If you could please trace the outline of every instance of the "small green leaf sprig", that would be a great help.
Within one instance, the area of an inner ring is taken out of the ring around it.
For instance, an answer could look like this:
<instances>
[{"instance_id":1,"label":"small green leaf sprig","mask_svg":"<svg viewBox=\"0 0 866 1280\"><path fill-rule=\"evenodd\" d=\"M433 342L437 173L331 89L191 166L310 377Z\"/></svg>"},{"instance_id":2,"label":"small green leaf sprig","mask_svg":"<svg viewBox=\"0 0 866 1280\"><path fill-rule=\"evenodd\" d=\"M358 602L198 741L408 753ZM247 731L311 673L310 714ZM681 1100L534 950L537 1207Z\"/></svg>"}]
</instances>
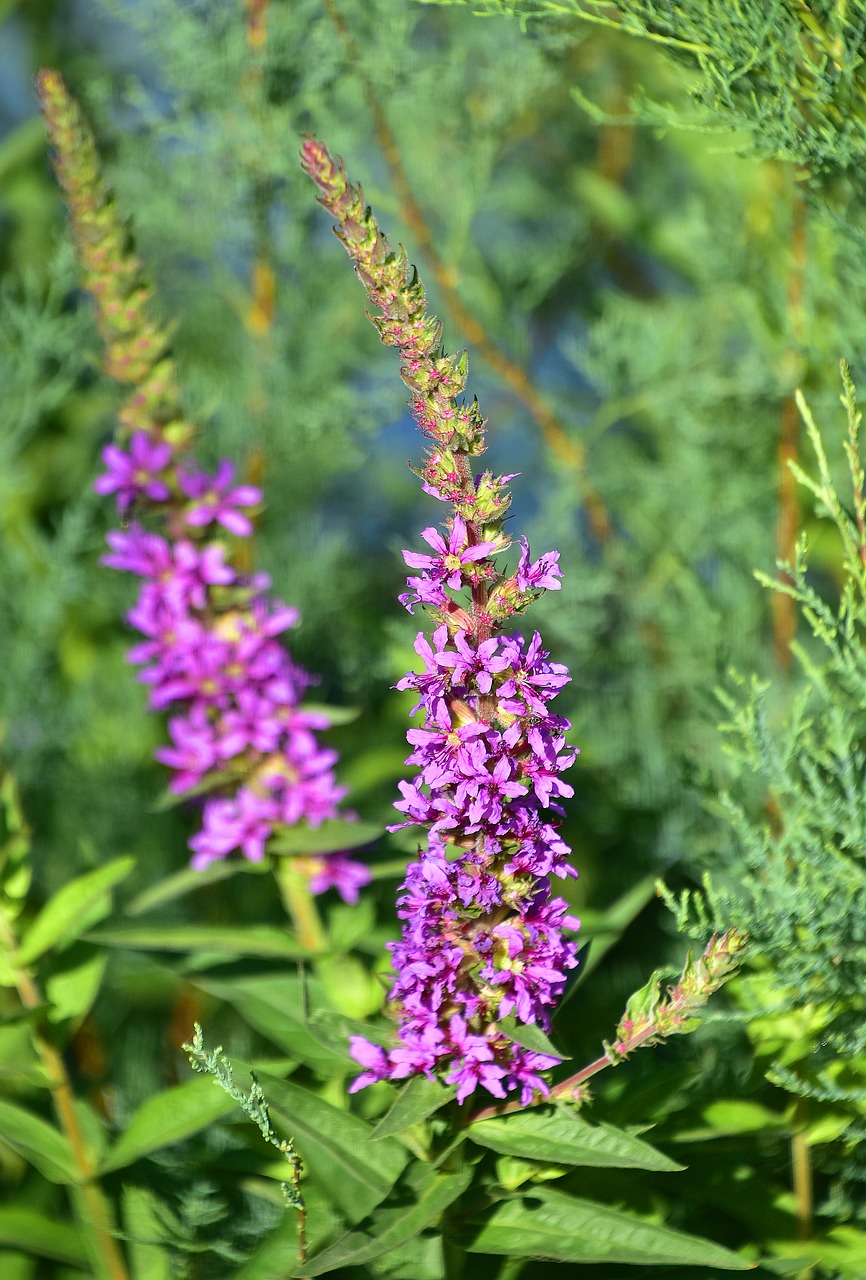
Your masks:
<instances>
[{"instance_id":1,"label":"small green leaf sprig","mask_svg":"<svg viewBox=\"0 0 866 1280\"><path fill-rule=\"evenodd\" d=\"M251 1082L249 1092L245 1093L235 1082L232 1064L222 1052L222 1046L217 1046L212 1052L205 1049L202 1027L195 1022L192 1041L183 1045L193 1070L212 1076L216 1084L236 1102L246 1116L256 1124L265 1140L283 1155L291 1168L291 1180L280 1184L287 1206L298 1212L298 1238L300 1261L306 1259L306 1207L301 1189L302 1161L291 1139L282 1139L274 1130L264 1094L254 1072L250 1072Z\"/></svg>"}]
</instances>

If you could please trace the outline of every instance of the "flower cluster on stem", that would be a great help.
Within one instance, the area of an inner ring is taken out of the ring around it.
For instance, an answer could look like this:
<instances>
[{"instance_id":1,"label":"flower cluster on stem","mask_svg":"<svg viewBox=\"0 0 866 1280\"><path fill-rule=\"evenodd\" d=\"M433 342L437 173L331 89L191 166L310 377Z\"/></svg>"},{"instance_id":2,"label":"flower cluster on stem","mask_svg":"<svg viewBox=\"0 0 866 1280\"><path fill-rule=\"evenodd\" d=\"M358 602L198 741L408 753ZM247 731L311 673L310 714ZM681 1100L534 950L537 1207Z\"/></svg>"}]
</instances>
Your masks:
<instances>
[{"instance_id":1,"label":"flower cluster on stem","mask_svg":"<svg viewBox=\"0 0 866 1280\"><path fill-rule=\"evenodd\" d=\"M237 850L253 862L263 859L268 838L281 826L305 820L313 827L334 816L345 792L334 777L335 752L323 746L316 735L328 725L327 717L299 705L313 678L295 662L278 638L297 622L297 611L268 596L268 576L240 571L232 552L253 531L252 516L263 500L258 487L235 483L232 463L224 458L211 475L197 464L189 449L196 428L184 417L167 330L149 313L150 292L100 171L95 143L58 73L43 70L38 85L58 178L66 196L85 285L95 300L107 372L132 389L119 414L118 439L102 452L106 469L93 486L100 494L114 495L122 527L108 534L109 550L102 563L142 579L138 601L127 617L143 638L128 655L139 666L153 710L169 712L170 744L155 755L172 770L171 792L204 796L201 827L190 840L193 867L200 868ZM369 871L340 853L310 861L313 893L334 885L349 900L354 900Z\"/></svg>"},{"instance_id":2,"label":"flower cluster on stem","mask_svg":"<svg viewBox=\"0 0 866 1280\"><path fill-rule=\"evenodd\" d=\"M551 895L551 877L575 875L555 821L572 789L562 778L578 753L566 744L567 721L549 705L570 678L565 666L551 661L538 634L504 634L508 625L545 591L559 588L561 575L556 551L532 560L528 543L521 538L517 567L506 573L501 558L513 544L504 531L511 477L473 471L473 463L485 450L485 424L476 402L464 403L467 357L452 358L441 349L441 325L427 313L425 291L402 249L393 252L362 196L321 143L306 139L301 163L316 185L374 309L371 318L385 343L398 349L414 416L430 447L417 473L426 492L451 508L440 529L428 528L421 535L429 550L403 552L410 574L402 602L410 613L420 604L432 620L432 633L419 632L415 646L423 670L409 673L396 687L416 691L423 722L407 734L417 778L400 784L402 826L425 826L428 842L408 871L397 907L404 931L392 948L395 977L389 999L398 1025L398 1044L388 1052L355 1036L352 1053L364 1069L352 1087L423 1074L455 1085L460 1103L480 1087L499 1099L516 1090L524 1103L550 1092L545 1073L560 1059L526 1047L509 1034L507 1018L545 1030L577 955L572 932L579 927L563 899Z\"/></svg>"}]
</instances>

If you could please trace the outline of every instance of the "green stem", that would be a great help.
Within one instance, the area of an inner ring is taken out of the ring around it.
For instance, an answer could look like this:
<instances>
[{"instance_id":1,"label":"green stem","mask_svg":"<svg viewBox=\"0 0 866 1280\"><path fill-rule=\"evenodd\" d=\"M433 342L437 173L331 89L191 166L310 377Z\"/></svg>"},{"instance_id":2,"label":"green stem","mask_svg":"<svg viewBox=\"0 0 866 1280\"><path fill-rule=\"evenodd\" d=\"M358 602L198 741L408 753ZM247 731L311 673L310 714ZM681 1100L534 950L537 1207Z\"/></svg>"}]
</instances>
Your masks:
<instances>
[{"instance_id":1,"label":"green stem","mask_svg":"<svg viewBox=\"0 0 866 1280\"><path fill-rule=\"evenodd\" d=\"M308 877L298 863L303 860L289 857L279 857L276 861L275 877L284 906L295 931L299 943L312 952L325 952L328 946L327 936L309 887Z\"/></svg>"},{"instance_id":2,"label":"green stem","mask_svg":"<svg viewBox=\"0 0 866 1280\"><path fill-rule=\"evenodd\" d=\"M67 1139L78 1174L78 1180L69 1190L78 1225L88 1240L92 1257L99 1275L109 1280L128 1280L128 1274L122 1253L117 1242L109 1204L96 1177L96 1170L77 1116L71 1083L61 1055L49 1039L41 1019L34 1024L34 1043L46 1075L59 1125ZM28 1010L40 1009L46 1003L32 976L27 970L10 964L21 1003ZM7 921L0 914L0 944L10 957L14 954L17 942Z\"/></svg>"},{"instance_id":3,"label":"green stem","mask_svg":"<svg viewBox=\"0 0 866 1280\"><path fill-rule=\"evenodd\" d=\"M811 1160L805 1131L806 1115L804 1101L801 1097L795 1102L795 1128L791 1138L792 1182L795 1195L798 1227L798 1238L802 1243L812 1238L813 1219L813 1197ZM811 1267L803 1275L803 1280L809 1280L812 1274Z\"/></svg>"},{"instance_id":4,"label":"green stem","mask_svg":"<svg viewBox=\"0 0 866 1280\"><path fill-rule=\"evenodd\" d=\"M462 1280L465 1255L464 1251L451 1240L447 1234L443 1232L442 1241L442 1252L444 1280Z\"/></svg>"}]
</instances>

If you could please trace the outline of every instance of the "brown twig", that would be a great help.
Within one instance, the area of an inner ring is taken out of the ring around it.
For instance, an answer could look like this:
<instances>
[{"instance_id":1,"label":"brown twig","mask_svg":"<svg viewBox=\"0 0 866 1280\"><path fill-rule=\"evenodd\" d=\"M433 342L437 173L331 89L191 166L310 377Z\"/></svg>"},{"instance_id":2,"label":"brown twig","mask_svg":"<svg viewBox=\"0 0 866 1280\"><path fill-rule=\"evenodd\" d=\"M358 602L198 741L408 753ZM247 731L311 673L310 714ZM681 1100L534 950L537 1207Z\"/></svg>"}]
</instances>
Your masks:
<instances>
[{"instance_id":1,"label":"brown twig","mask_svg":"<svg viewBox=\"0 0 866 1280\"><path fill-rule=\"evenodd\" d=\"M537 389L524 370L492 341L481 322L462 300L455 286L453 272L439 255L426 219L410 185L395 136L374 87L364 72L359 47L334 0L323 0L325 8L348 52L373 119L375 134L389 170L404 222L410 228L440 290L445 307L467 341L474 346L525 406L538 425L549 448L565 466L574 471L593 534L601 541L606 541L612 532L611 520L601 497L589 484L585 476L587 457L584 445L569 436L557 415Z\"/></svg>"},{"instance_id":2,"label":"brown twig","mask_svg":"<svg viewBox=\"0 0 866 1280\"><path fill-rule=\"evenodd\" d=\"M795 557L799 519L796 481L789 465L798 455L799 418L793 388L785 397L782 405L778 451L778 514L776 538L777 559L791 564ZM791 340L793 362L800 363L803 342L805 277L807 246L807 214L802 192L795 178L791 212L791 263L787 294L787 311ZM794 598L787 593L780 591L773 594L773 645L776 664L784 673L790 671L792 660L791 646L796 628L796 610ZM784 575L784 580L790 582L789 575Z\"/></svg>"},{"instance_id":3,"label":"brown twig","mask_svg":"<svg viewBox=\"0 0 866 1280\"><path fill-rule=\"evenodd\" d=\"M45 1072L59 1124L68 1141L71 1154L78 1176L71 1189L73 1200L80 1199L79 1224L91 1242L94 1252L94 1260L101 1264L105 1275L113 1280L128 1280L126 1264L116 1239L110 1209L96 1177L96 1166L92 1159L76 1111L72 1086L62 1057L49 1038L40 1020L36 1020L33 1031L35 1046ZM12 958L18 943L7 921L0 911L0 947L10 958L10 965L19 997L24 1008L31 1012L43 1008L45 1000L27 969L16 966Z\"/></svg>"}]
</instances>

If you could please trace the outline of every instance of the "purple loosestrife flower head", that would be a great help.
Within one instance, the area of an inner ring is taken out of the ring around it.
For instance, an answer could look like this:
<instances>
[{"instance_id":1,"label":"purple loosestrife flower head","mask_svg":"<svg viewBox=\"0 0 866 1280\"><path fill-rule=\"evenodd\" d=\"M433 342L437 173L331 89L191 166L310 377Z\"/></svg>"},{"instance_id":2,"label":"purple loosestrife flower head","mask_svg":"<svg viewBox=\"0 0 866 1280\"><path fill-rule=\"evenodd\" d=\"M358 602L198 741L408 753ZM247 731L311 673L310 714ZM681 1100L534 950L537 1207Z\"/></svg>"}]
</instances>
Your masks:
<instances>
[{"instance_id":1,"label":"purple loosestrife flower head","mask_svg":"<svg viewBox=\"0 0 866 1280\"><path fill-rule=\"evenodd\" d=\"M570 678L565 666L551 661L539 635L502 634L503 628L546 590L559 589L561 574L556 551L532 560L524 538L515 574L503 573L498 559L512 545L504 530L510 477L472 472L472 460L484 452L484 423L477 406L458 399L466 384L466 358L452 359L440 349L441 327L426 312L425 294L402 249L393 253L362 196L322 145L309 138L302 149L302 165L316 183L376 313L372 318L384 342L400 351L402 376L412 393L411 407L429 448L418 474L427 493L454 508L442 531L425 528L421 536L432 552L403 551L412 575L401 601L410 612L420 603L433 621L432 635L420 632L414 644L424 670L407 674L396 687L416 690L423 722L407 733L416 777L400 783L400 826L426 826L427 846L409 869L397 904L403 935L391 947L395 975L389 1001L398 1027L398 1043L390 1052L353 1036L352 1053L363 1069L352 1088L422 1074L454 1085L461 1103L480 1088L499 1100L516 1091L524 1104L551 1091L546 1074L559 1058L526 1048L508 1033L506 1017L544 1030L578 955L571 933L579 927L564 900L551 894L550 878L576 875L555 824L572 789L561 777L578 754L566 744L567 721L549 706Z\"/></svg>"},{"instance_id":2,"label":"purple loosestrife flower head","mask_svg":"<svg viewBox=\"0 0 866 1280\"><path fill-rule=\"evenodd\" d=\"M254 529L249 513L263 498L255 486L234 484L233 464L224 458L209 476L188 453L196 426L185 419L167 330L150 315L150 291L128 243L128 231L101 176L95 144L77 106L56 71L42 71L37 81L57 175L68 204L84 285L94 298L106 372L130 389L120 413L118 439L102 452L106 470L94 483L98 493L114 496L124 528L109 533L105 564L143 580L137 602L127 617L144 638L128 655L138 665L154 710L170 709L170 746L158 749L156 756L174 772L168 788L177 794L206 793L201 830L190 841L198 868L238 850L250 860L260 861L274 828L304 820L314 827L334 815L344 792L333 776L335 753L321 745L317 734L328 725L326 717L298 706L313 678L294 662L277 637L296 623L296 611L267 598L268 577L239 572L224 536L249 537ZM351 901L370 874L341 854L329 872L326 857L309 871L323 888L333 885Z\"/></svg>"},{"instance_id":3,"label":"purple loosestrife flower head","mask_svg":"<svg viewBox=\"0 0 866 1280\"><path fill-rule=\"evenodd\" d=\"M125 513L133 505L159 517L169 531L184 530L188 536L166 538L135 523L108 535L110 550L102 562L143 578L138 601L127 617L146 640L130 650L130 661L144 666L139 678L148 685L153 709L178 708L168 721L172 746L158 749L155 756L175 772L168 788L175 793L214 791L204 803L201 830L190 839L193 866L200 869L237 850L252 862L264 859L267 841L277 827L307 820L313 827L335 815L344 793L333 777L334 752L322 746L315 735L327 725L327 717L298 707L313 678L295 663L276 638L297 622L297 611L266 597L267 577L242 575L230 563L217 526L243 537L253 531L249 518L237 509L259 504L262 494L251 486L231 487L232 465L221 463L214 477L172 466L172 453L137 432L132 435L129 452L110 444L102 454L109 470L94 483L99 492L116 492L118 509ZM341 854L330 869L324 856L311 868L310 887L316 893L334 886L347 901L355 901L370 872ZM165 478L155 492L145 469L148 460ZM127 477L136 476L134 493Z\"/></svg>"}]
</instances>

